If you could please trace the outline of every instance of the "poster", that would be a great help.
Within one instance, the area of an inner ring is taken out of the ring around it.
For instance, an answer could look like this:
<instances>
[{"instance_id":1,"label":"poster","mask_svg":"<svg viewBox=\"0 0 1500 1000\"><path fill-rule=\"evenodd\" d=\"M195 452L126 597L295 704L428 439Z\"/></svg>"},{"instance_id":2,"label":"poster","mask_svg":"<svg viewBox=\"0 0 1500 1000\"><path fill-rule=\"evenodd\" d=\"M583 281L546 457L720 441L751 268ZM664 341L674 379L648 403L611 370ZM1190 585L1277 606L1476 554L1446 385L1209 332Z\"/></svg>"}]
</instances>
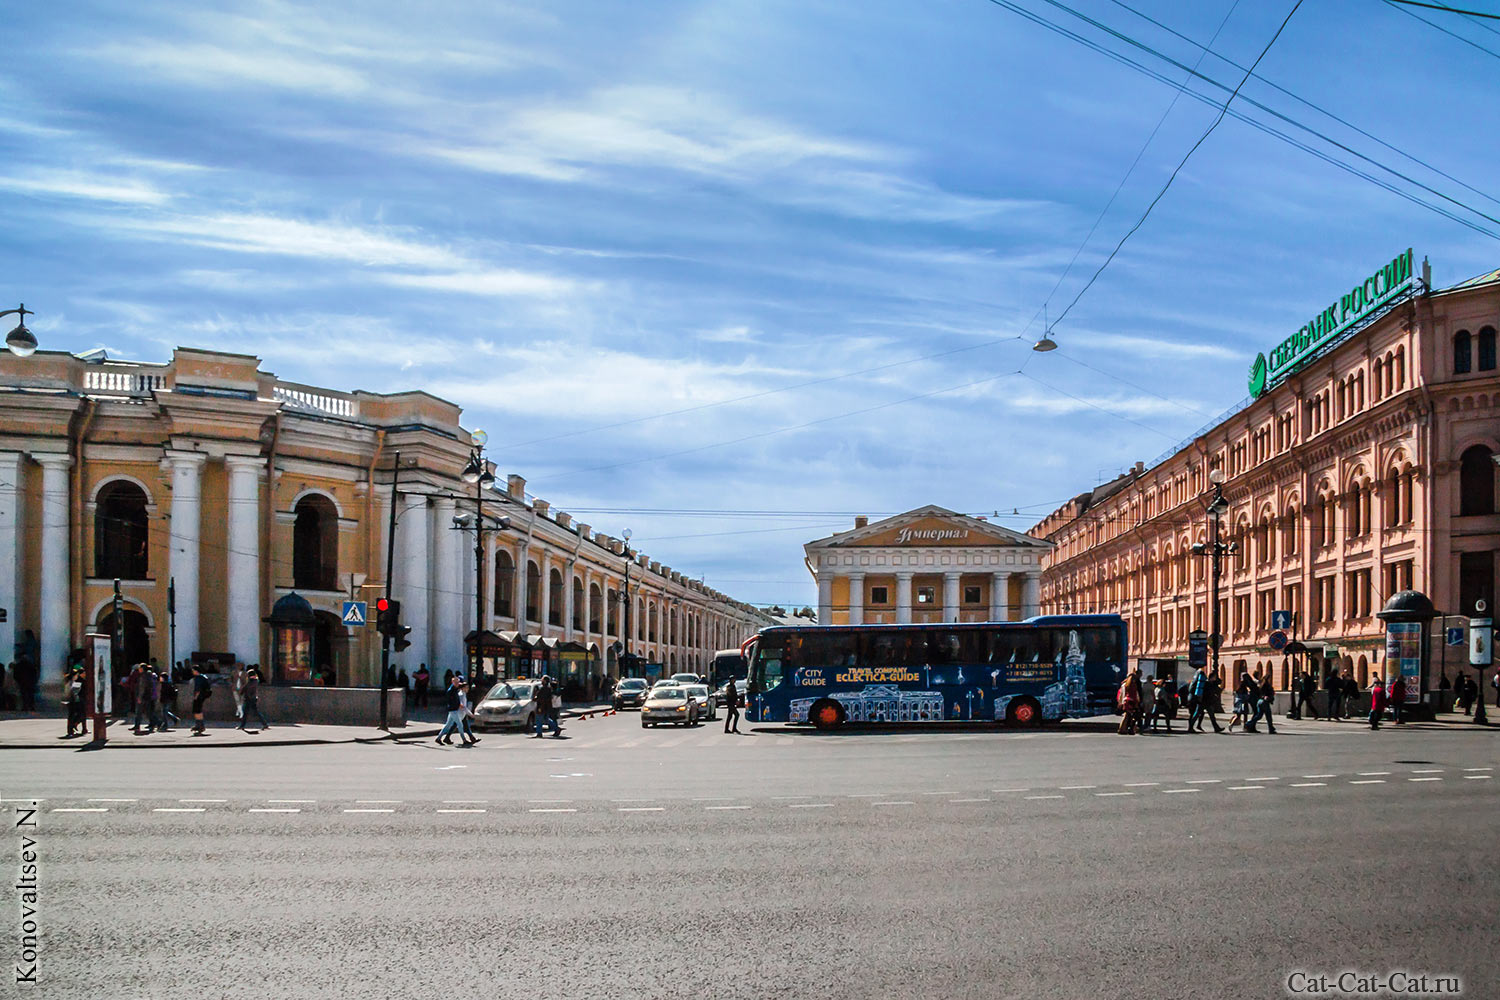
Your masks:
<instances>
[{"instance_id":1,"label":"poster","mask_svg":"<svg viewBox=\"0 0 1500 1000\"><path fill-rule=\"evenodd\" d=\"M91 648L91 663L94 704L93 709L94 714L109 715L112 711L111 637L102 635L93 635L89 637Z\"/></svg>"},{"instance_id":2,"label":"poster","mask_svg":"<svg viewBox=\"0 0 1500 1000\"><path fill-rule=\"evenodd\" d=\"M1418 623L1393 623L1387 624L1386 658L1389 665L1401 673L1405 686L1405 702L1410 703L1419 703L1421 691L1421 655L1422 625Z\"/></svg>"}]
</instances>

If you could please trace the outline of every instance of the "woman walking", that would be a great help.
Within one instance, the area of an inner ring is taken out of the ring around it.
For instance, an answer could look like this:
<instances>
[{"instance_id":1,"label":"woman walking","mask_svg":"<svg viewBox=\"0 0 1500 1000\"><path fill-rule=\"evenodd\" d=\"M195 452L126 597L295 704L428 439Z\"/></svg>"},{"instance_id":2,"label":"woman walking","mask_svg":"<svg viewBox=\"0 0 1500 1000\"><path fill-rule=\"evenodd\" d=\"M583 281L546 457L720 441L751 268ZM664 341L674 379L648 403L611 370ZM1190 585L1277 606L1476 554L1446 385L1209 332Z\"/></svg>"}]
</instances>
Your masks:
<instances>
[{"instance_id":1,"label":"woman walking","mask_svg":"<svg viewBox=\"0 0 1500 1000\"><path fill-rule=\"evenodd\" d=\"M1380 729L1380 722L1386 706L1386 690L1382 677L1377 674L1370 688L1371 700L1371 707L1368 719L1371 730L1376 730Z\"/></svg>"},{"instance_id":2,"label":"woman walking","mask_svg":"<svg viewBox=\"0 0 1500 1000\"><path fill-rule=\"evenodd\" d=\"M1236 724L1246 727L1251 714L1254 698L1250 677L1248 673L1241 673L1234 692L1233 713L1225 728L1226 732L1232 731Z\"/></svg>"}]
</instances>

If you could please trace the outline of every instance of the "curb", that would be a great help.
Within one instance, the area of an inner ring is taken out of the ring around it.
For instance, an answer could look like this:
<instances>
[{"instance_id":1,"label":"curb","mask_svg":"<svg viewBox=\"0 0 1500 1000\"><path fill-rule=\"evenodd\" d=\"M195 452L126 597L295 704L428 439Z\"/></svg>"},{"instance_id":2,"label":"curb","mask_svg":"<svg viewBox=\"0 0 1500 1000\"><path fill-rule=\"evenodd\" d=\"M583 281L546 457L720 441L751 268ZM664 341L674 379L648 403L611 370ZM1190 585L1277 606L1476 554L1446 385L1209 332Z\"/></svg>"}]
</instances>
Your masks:
<instances>
[{"instance_id":1,"label":"curb","mask_svg":"<svg viewBox=\"0 0 1500 1000\"><path fill-rule=\"evenodd\" d=\"M368 737L353 737L336 739L322 738L309 738L295 739L273 738L268 740L227 743L189 744L168 744L130 743L118 741L109 741L101 748L93 742L66 742L62 740L52 743L0 743L0 750L61 750L112 749L146 749L161 750L184 749L194 746L226 748L306 746L319 745L373 745L385 742L400 742L410 739L423 739L436 736L440 730L435 728L428 730L414 729Z\"/></svg>"}]
</instances>

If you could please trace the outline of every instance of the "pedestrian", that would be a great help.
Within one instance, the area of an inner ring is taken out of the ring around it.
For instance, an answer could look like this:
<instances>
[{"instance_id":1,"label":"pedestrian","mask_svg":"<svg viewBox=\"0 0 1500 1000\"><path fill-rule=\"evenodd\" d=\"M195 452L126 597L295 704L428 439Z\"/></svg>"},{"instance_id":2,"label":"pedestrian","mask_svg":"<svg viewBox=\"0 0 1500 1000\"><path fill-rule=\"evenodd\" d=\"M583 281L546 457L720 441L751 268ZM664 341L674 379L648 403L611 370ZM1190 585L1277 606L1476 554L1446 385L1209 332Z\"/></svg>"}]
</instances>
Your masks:
<instances>
[{"instance_id":1,"label":"pedestrian","mask_svg":"<svg viewBox=\"0 0 1500 1000\"><path fill-rule=\"evenodd\" d=\"M180 725L180 719L175 713L177 689L174 679L169 671L163 671L159 676L160 698L160 711L161 731L170 732L172 726Z\"/></svg>"},{"instance_id":2,"label":"pedestrian","mask_svg":"<svg viewBox=\"0 0 1500 1000\"><path fill-rule=\"evenodd\" d=\"M451 686L454 673L451 669L446 669L444 673L443 682L445 689L449 688Z\"/></svg>"},{"instance_id":3,"label":"pedestrian","mask_svg":"<svg viewBox=\"0 0 1500 1000\"><path fill-rule=\"evenodd\" d=\"M1311 672L1305 668L1300 674L1296 705L1296 715L1300 717L1304 704L1308 714L1315 720L1319 719L1314 700L1316 689L1316 681Z\"/></svg>"},{"instance_id":4,"label":"pedestrian","mask_svg":"<svg viewBox=\"0 0 1500 1000\"><path fill-rule=\"evenodd\" d=\"M1164 722L1167 732L1172 732L1171 723L1176 714L1175 694L1171 682L1158 677L1153 682L1155 697L1150 719L1150 727L1153 732L1157 731L1159 722Z\"/></svg>"},{"instance_id":5,"label":"pedestrian","mask_svg":"<svg viewBox=\"0 0 1500 1000\"><path fill-rule=\"evenodd\" d=\"M428 705L430 674L425 663L421 663L413 677L414 683L415 706L424 708Z\"/></svg>"},{"instance_id":6,"label":"pedestrian","mask_svg":"<svg viewBox=\"0 0 1500 1000\"><path fill-rule=\"evenodd\" d=\"M1382 677L1377 673L1370 688L1371 700L1371 707L1368 718L1371 730L1378 730L1385 707L1386 701L1386 692Z\"/></svg>"},{"instance_id":7,"label":"pedestrian","mask_svg":"<svg viewBox=\"0 0 1500 1000\"><path fill-rule=\"evenodd\" d=\"M235 719L244 720L244 698L243 694L247 670L243 665L237 664L232 674L232 689L235 701Z\"/></svg>"},{"instance_id":8,"label":"pedestrian","mask_svg":"<svg viewBox=\"0 0 1500 1000\"><path fill-rule=\"evenodd\" d=\"M1247 673L1242 672L1235 687L1233 705L1233 713L1226 727L1226 731L1232 731L1237 724L1248 728L1247 724L1250 716L1250 710L1247 705L1250 694L1250 679Z\"/></svg>"},{"instance_id":9,"label":"pedestrian","mask_svg":"<svg viewBox=\"0 0 1500 1000\"><path fill-rule=\"evenodd\" d=\"M1189 721L1189 732L1202 732L1202 719L1206 715L1216 733L1224 733L1224 729L1218 722L1216 716L1220 706L1218 701L1220 689L1217 675L1209 676L1204 667L1200 667L1190 684L1190 696L1193 708Z\"/></svg>"},{"instance_id":10,"label":"pedestrian","mask_svg":"<svg viewBox=\"0 0 1500 1000\"><path fill-rule=\"evenodd\" d=\"M243 686L241 694L242 700L240 721L238 728L244 732L252 711L255 715L261 730L266 730L270 728L268 723L258 707L258 690L261 683L261 679L258 667L252 666L245 672Z\"/></svg>"},{"instance_id":11,"label":"pedestrian","mask_svg":"<svg viewBox=\"0 0 1500 1000\"><path fill-rule=\"evenodd\" d=\"M724 730L726 734L731 733L739 734L738 723L740 716L740 696L736 681L731 679L725 686L725 704L726 713Z\"/></svg>"},{"instance_id":12,"label":"pedestrian","mask_svg":"<svg viewBox=\"0 0 1500 1000\"><path fill-rule=\"evenodd\" d=\"M1138 675L1138 667L1128 672L1116 695L1123 715L1117 728L1117 734L1122 735L1138 734L1141 697L1141 690Z\"/></svg>"},{"instance_id":13,"label":"pedestrian","mask_svg":"<svg viewBox=\"0 0 1500 1000\"><path fill-rule=\"evenodd\" d=\"M410 705L412 692L411 687L411 681L406 671L403 667L398 674L398 686L402 689L405 703Z\"/></svg>"},{"instance_id":14,"label":"pedestrian","mask_svg":"<svg viewBox=\"0 0 1500 1000\"><path fill-rule=\"evenodd\" d=\"M1324 687L1327 697L1327 715L1331 721L1341 721L1343 714L1340 710L1342 699L1342 682L1337 670L1325 667Z\"/></svg>"},{"instance_id":15,"label":"pedestrian","mask_svg":"<svg viewBox=\"0 0 1500 1000\"><path fill-rule=\"evenodd\" d=\"M79 731L76 735L85 735L88 727L85 722L83 680L82 671L75 667L70 667L64 686L64 700L67 711L67 739L75 736L75 728Z\"/></svg>"},{"instance_id":16,"label":"pedestrian","mask_svg":"<svg viewBox=\"0 0 1500 1000\"><path fill-rule=\"evenodd\" d=\"M467 740L463 737L462 726L463 721L462 706L463 705L457 681L452 672L447 671L448 683L446 687L447 715L444 725L435 741L443 745L452 745L452 734L457 732L467 745Z\"/></svg>"},{"instance_id":17,"label":"pedestrian","mask_svg":"<svg viewBox=\"0 0 1500 1000\"><path fill-rule=\"evenodd\" d=\"M1500 671L1497 671L1491 679L1491 686L1496 689L1496 707L1500 709ZM1476 697L1479 695L1478 686L1476 683L1475 688Z\"/></svg>"},{"instance_id":18,"label":"pedestrian","mask_svg":"<svg viewBox=\"0 0 1500 1000\"><path fill-rule=\"evenodd\" d=\"M534 738L542 738L544 726L550 727L555 738L560 738L561 730L554 715L555 697L550 676L544 675L537 686L534 695L536 703L534 712L535 720L535 729Z\"/></svg>"},{"instance_id":19,"label":"pedestrian","mask_svg":"<svg viewBox=\"0 0 1500 1000\"><path fill-rule=\"evenodd\" d=\"M472 721L475 716L470 703L469 694L469 686L464 675L459 674L456 678L459 688L462 717L462 736L466 745L473 745L480 741L473 731Z\"/></svg>"},{"instance_id":20,"label":"pedestrian","mask_svg":"<svg viewBox=\"0 0 1500 1000\"><path fill-rule=\"evenodd\" d=\"M1275 734L1276 730L1272 721L1272 713L1275 701L1275 688L1271 678L1271 673L1269 668L1252 691L1254 713L1245 729L1250 732L1257 732L1256 723L1263 718L1265 720L1266 730L1269 734Z\"/></svg>"},{"instance_id":21,"label":"pedestrian","mask_svg":"<svg viewBox=\"0 0 1500 1000\"><path fill-rule=\"evenodd\" d=\"M1467 717L1470 713L1473 701L1474 693L1477 689L1472 680L1466 673L1460 673L1455 680L1454 684L1455 700L1455 707Z\"/></svg>"},{"instance_id":22,"label":"pedestrian","mask_svg":"<svg viewBox=\"0 0 1500 1000\"><path fill-rule=\"evenodd\" d=\"M137 663L132 667L128 677L126 687L131 703L134 717L133 734L143 735L141 728L143 716L147 719L148 732L154 731L151 716L151 708L146 696L147 683L146 678L148 667L143 663Z\"/></svg>"},{"instance_id":23,"label":"pedestrian","mask_svg":"<svg viewBox=\"0 0 1500 1000\"><path fill-rule=\"evenodd\" d=\"M1404 676L1398 674L1393 680L1388 691L1391 713L1395 724L1400 725L1404 723L1403 715L1404 711L1406 694L1406 685Z\"/></svg>"},{"instance_id":24,"label":"pedestrian","mask_svg":"<svg viewBox=\"0 0 1500 1000\"><path fill-rule=\"evenodd\" d=\"M204 721L204 704L212 693L211 681L200 670L198 664L191 664L191 682L192 698L191 707L194 723L192 736L206 736L206 729Z\"/></svg>"}]
</instances>

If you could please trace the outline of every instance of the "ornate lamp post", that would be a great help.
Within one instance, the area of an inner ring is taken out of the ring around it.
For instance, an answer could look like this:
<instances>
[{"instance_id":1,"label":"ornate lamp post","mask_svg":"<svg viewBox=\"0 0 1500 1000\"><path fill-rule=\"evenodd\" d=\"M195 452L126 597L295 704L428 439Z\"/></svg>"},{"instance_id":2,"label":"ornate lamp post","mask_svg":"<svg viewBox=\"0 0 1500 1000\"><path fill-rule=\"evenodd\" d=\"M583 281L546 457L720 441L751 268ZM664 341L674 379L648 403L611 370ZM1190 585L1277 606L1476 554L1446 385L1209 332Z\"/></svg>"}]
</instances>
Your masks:
<instances>
[{"instance_id":1,"label":"ornate lamp post","mask_svg":"<svg viewBox=\"0 0 1500 1000\"><path fill-rule=\"evenodd\" d=\"M1237 552L1237 544L1220 542L1220 519L1230 506L1223 495L1222 486L1225 477L1220 469L1214 469L1209 474L1209 480L1213 487L1213 497L1205 508L1211 519L1210 541L1206 544L1199 543L1192 545L1192 552L1197 555L1209 555L1211 562L1211 632L1208 639L1211 654L1212 672L1217 675L1220 667L1221 619L1219 600L1222 556Z\"/></svg>"},{"instance_id":2,"label":"ornate lamp post","mask_svg":"<svg viewBox=\"0 0 1500 1000\"><path fill-rule=\"evenodd\" d=\"M473 650L470 680L474 681L480 674L482 662L484 607L483 581L484 557L483 539L486 533L506 530L511 525L507 517L499 518L494 528L484 527L483 496L485 490L493 487L496 480L483 456L483 450L488 438L484 431L476 430L471 433L472 447L468 462L461 475L464 482L474 485L476 509L474 519L475 541L475 592L476 610ZM468 526L467 514L454 518L454 527L464 531Z\"/></svg>"},{"instance_id":3,"label":"ornate lamp post","mask_svg":"<svg viewBox=\"0 0 1500 1000\"><path fill-rule=\"evenodd\" d=\"M26 310L22 303L18 309L0 311L0 318L14 314L20 317L18 324L6 337L6 347L15 355L19 357L28 357L38 349L38 343L34 335L25 325L24 320L25 315L34 315L33 311Z\"/></svg>"}]
</instances>

